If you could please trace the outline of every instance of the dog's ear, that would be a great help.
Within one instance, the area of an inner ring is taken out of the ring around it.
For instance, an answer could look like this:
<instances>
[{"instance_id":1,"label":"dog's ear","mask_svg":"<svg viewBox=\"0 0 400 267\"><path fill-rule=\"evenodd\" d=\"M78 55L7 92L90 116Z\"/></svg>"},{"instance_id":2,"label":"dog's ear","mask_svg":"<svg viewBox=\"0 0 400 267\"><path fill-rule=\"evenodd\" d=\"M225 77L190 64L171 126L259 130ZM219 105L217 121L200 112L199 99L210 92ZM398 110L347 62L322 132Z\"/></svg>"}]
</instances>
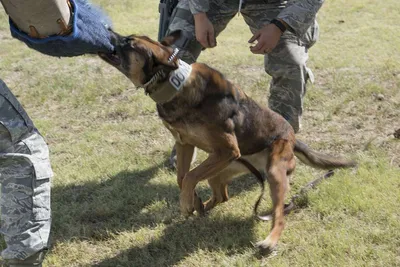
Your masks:
<instances>
[{"instance_id":1,"label":"dog's ear","mask_svg":"<svg viewBox=\"0 0 400 267\"><path fill-rule=\"evenodd\" d=\"M163 39L160 43L165 46L170 46L174 44L181 36L181 30L179 30L172 32L172 33L165 37Z\"/></svg>"}]
</instances>

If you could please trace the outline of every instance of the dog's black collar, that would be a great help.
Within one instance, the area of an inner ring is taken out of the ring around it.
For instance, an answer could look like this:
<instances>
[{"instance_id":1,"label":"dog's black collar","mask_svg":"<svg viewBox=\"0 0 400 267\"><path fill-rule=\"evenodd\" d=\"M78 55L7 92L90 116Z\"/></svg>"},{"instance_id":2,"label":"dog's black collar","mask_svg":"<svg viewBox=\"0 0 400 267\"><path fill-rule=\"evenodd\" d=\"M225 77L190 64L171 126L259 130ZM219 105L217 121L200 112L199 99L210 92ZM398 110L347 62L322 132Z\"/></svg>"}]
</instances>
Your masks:
<instances>
[{"instance_id":1,"label":"dog's black collar","mask_svg":"<svg viewBox=\"0 0 400 267\"><path fill-rule=\"evenodd\" d=\"M162 70L161 70L156 73L155 73L151 79L143 85L143 87L147 92L147 88L153 84L155 82L161 77L163 77L162 78L166 76L165 72ZM173 52L169 58L168 59L168 63L172 62L175 59L179 52L179 49L175 48Z\"/></svg>"},{"instance_id":2,"label":"dog's black collar","mask_svg":"<svg viewBox=\"0 0 400 267\"><path fill-rule=\"evenodd\" d=\"M178 58L178 69L173 71L167 74L162 70L158 72L143 86L145 90L149 95L156 103L161 104L165 103L173 99L176 95L182 88L187 79L190 75L191 71L191 66ZM161 79L164 79L168 75L167 81L157 85L157 90L149 92L148 88L155 83ZM176 48L168 59L169 63L175 60L180 50Z\"/></svg>"}]
</instances>

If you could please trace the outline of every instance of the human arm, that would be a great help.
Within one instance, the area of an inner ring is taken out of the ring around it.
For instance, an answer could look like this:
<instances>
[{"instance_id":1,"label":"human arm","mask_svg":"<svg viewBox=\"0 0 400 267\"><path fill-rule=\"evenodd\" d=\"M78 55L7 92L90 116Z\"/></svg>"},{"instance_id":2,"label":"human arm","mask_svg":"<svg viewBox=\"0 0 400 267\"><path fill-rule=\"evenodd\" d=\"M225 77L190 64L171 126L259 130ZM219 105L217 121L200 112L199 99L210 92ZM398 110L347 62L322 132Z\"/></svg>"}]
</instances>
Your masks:
<instances>
[{"instance_id":1,"label":"human arm","mask_svg":"<svg viewBox=\"0 0 400 267\"><path fill-rule=\"evenodd\" d=\"M216 46L216 39L215 34L214 27L208 18L206 14L207 13L198 13L194 15L195 25L195 32L197 41L205 48L211 48Z\"/></svg>"},{"instance_id":2,"label":"human arm","mask_svg":"<svg viewBox=\"0 0 400 267\"><path fill-rule=\"evenodd\" d=\"M284 26L288 30L294 33L296 36L301 37L304 35L315 19L316 14L325 0L297 0L299 1L294 1L281 11L277 18ZM268 24L255 33L248 43L252 43L257 40L257 45L250 47L251 52L257 54L263 54L271 52L277 45L283 32L274 24Z\"/></svg>"},{"instance_id":3,"label":"human arm","mask_svg":"<svg viewBox=\"0 0 400 267\"><path fill-rule=\"evenodd\" d=\"M195 31L196 39L203 47L207 48L216 47L216 41L214 28L212 24L208 18L206 13L209 9L209 0L188 0L190 10L194 17L195 23Z\"/></svg>"},{"instance_id":4,"label":"human arm","mask_svg":"<svg viewBox=\"0 0 400 267\"><path fill-rule=\"evenodd\" d=\"M111 37L108 29L111 25L110 21L101 10L95 7L85 0L37 0L33 1L19 0L0 0L9 16L10 16L10 28L12 36L25 43L31 48L48 55L55 56L76 56L88 53L110 52L114 49L111 43Z\"/></svg>"}]
</instances>

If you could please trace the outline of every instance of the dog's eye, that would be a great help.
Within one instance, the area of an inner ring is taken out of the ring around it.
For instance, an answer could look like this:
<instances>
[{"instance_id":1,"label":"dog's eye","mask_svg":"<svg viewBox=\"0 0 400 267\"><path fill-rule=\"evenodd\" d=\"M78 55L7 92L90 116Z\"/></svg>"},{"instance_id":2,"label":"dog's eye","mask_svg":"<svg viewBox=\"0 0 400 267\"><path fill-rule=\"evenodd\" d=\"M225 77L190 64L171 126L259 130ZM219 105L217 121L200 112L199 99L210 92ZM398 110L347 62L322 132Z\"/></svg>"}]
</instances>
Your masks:
<instances>
[{"instance_id":1,"label":"dog's eye","mask_svg":"<svg viewBox=\"0 0 400 267\"><path fill-rule=\"evenodd\" d=\"M137 48L138 46L137 47L137 42L136 42L132 39L129 41L128 42L132 48Z\"/></svg>"},{"instance_id":2,"label":"dog's eye","mask_svg":"<svg viewBox=\"0 0 400 267\"><path fill-rule=\"evenodd\" d=\"M122 39L122 43L126 45L130 45L132 47L136 46L135 45L134 38L130 37L125 37Z\"/></svg>"}]
</instances>

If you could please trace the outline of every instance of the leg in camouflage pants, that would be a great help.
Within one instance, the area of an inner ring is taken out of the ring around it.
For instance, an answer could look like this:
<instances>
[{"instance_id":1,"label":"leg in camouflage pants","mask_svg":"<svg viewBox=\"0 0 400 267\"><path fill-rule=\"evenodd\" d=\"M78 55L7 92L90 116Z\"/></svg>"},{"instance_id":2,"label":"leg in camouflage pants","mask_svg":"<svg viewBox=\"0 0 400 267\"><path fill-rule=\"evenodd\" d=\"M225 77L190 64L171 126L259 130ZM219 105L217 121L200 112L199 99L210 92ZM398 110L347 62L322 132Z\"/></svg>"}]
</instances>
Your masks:
<instances>
[{"instance_id":1,"label":"leg in camouflage pants","mask_svg":"<svg viewBox=\"0 0 400 267\"><path fill-rule=\"evenodd\" d=\"M308 58L308 49L314 44L318 37L318 25L315 21L303 38L298 38L292 32L287 31L283 34L276 48L271 53L264 55L264 62L265 70L272 78L270 86L270 91L269 104L270 108L279 113L290 122L296 132L299 132L303 105L303 100L306 90L306 83L309 78L313 79L311 70L306 67L306 62ZM280 0L267 1L259 0L249 0L242 6L241 13L253 34L254 33L275 18L286 5L286 1ZM216 37L224 30L230 20L237 14L239 1L237 0L210 0L210 8L207 14L214 27ZM168 32L172 32L178 30L189 32L194 36L194 19L190 12L187 1L181 0L174 11L169 28ZM189 63L195 62L201 51L202 47L198 42L192 42L188 49L183 54L182 59Z\"/></svg>"},{"instance_id":2,"label":"leg in camouflage pants","mask_svg":"<svg viewBox=\"0 0 400 267\"><path fill-rule=\"evenodd\" d=\"M50 179L53 175L50 165L48 147L20 104L4 83L0 79L0 151L1 215L1 231L8 247L0 254L5 259L18 259L23 260L48 247L51 220L50 203Z\"/></svg>"}]
</instances>

